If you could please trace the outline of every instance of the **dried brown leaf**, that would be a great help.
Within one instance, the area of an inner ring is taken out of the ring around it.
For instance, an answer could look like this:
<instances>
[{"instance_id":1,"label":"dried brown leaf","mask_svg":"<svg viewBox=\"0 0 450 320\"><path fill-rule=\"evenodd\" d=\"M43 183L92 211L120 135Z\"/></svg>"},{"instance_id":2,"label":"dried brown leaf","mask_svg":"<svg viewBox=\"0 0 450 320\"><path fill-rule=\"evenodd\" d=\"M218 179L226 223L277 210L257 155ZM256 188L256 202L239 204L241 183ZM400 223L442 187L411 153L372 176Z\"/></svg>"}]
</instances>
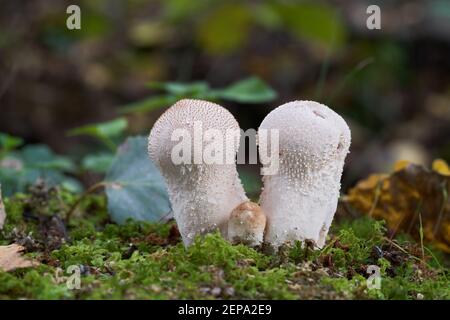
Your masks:
<instances>
[{"instance_id":1,"label":"dried brown leaf","mask_svg":"<svg viewBox=\"0 0 450 320\"><path fill-rule=\"evenodd\" d=\"M7 246L0 246L0 270L7 272L10 271L21 268L25 268L32 267L39 265L37 261L30 260L23 257L21 253L25 248L21 246L16 244L12 244Z\"/></svg>"},{"instance_id":2,"label":"dried brown leaf","mask_svg":"<svg viewBox=\"0 0 450 320\"><path fill-rule=\"evenodd\" d=\"M344 201L359 212L380 219L384 219L393 233L400 231L408 233L416 239L420 238L420 216L422 223L424 241L432 244L450 254L450 200L448 196L450 192L450 176L447 164L440 159L433 164L433 172L419 165L403 162L395 164L395 172L390 175L372 175L361 181L344 197Z\"/></svg>"}]
</instances>

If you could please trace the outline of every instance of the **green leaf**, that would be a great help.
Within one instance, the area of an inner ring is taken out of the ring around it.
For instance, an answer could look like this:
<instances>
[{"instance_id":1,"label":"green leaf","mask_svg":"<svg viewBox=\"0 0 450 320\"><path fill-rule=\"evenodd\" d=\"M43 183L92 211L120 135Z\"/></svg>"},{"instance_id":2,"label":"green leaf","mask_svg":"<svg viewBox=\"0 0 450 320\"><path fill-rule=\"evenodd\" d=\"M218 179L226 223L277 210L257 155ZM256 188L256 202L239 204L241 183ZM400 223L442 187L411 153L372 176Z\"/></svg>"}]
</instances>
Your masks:
<instances>
[{"instance_id":1,"label":"green leaf","mask_svg":"<svg viewBox=\"0 0 450 320\"><path fill-rule=\"evenodd\" d=\"M309 40L314 44L318 44L331 50L342 45L346 37L346 28L338 11L333 7L328 5L310 2L312 3L276 3L273 8L282 18L286 26L293 34L302 39Z\"/></svg>"},{"instance_id":2,"label":"green leaf","mask_svg":"<svg viewBox=\"0 0 450 320\"><path fill-rule=\"evenodd\" d=\"M222 99L244 103L258 103L267 102L275 99L277 95L275 91L263 81L256 77L251 77L237 82L223 89L211 89L206 82L193 82L189 83L171 82L152 82L148 84L151 88L166 91L167 95L154 96L135 103L129 104L122 109L121 113L134 113L147 112L164 107L168 107L181 99L187 98L214 101Z\"/></svg>"},{"instance_id":3,"label":"green leaf","mask_svg":"<svg viewBox=\"0 0 450 320\"><path fill-rule=\"evenodd\" d=\"M118 136L123 133L126 129L128 125L126 118L119 118L107 122L99 123L88 125L73 129L69 131L69 135L75 136L76 135L88 135L96 137L100 136L102 137L106 137L110 138Z\"/></svg>"},{"instance_id":4,"label":"green leaf","mask_svg":"<svg viewBox=\"0 0 450 320\"><path fill-rule=\"evenodd\" d=\"M140 101L123 106L120 112L123 114L132 113L139 113L148 112L162 108L167 107L176 102L178 98L172 95L166 95L162 96L154 96Z\"/></svg>"},{"instance_id":5,"label":"green leaf","mask_svg":"<svg viewBox=\"0 0 450 320\"><path fill-rule=\"evenodd\" d=\"M128 121L124 118L118 118L113 120L106 122L92 124L76 128L69 131L68 134L70 136L85 135L93 137L99 139L103 143L109 147L110 149L115 150L115 144L112 139L118 137L124 133L128 126Z\"/></svg>"},{"instance_id":6,"label":"green leaf","mask_svg":"<svg viewBox=\"0 0 450 320\"><path fill-rule=\"evenodd\" d=\"M90 154L83 158L82 163L81 165L83 170L90 171L103 174L107 172L111 166L113 162L114 158L114 154L108 153L102 153L98 154Z\"/></svg>"},{"instance_id":7,"label":"green leaf","mask_svg":"<svg viewBox=\"0 0 450 320\"><path fill-rule=\"evenodd\" d=\"M0 183L2 187L3 196L8 197L14 194L16 192L21 191L23 190L18 190L17 185L18 185L17 180L18 182L18 171L11 168L8 168L0 167Z\"/></svg>"},{"instance_id":8,"label":"green leaf","mask_svg":"<svg viewBox=\"0 0 450 320\"><path fill-rule=\"evenodd\" d=\"M4 151L9 151L14 149L22 145L23 143L23 139L9 135L5 133L1 133L0 131L0 149Z\"/></svg>"},{"instance_id":9,"label":"green leaf","mask_svg":"<svg viewBox=\"0 0 450 320\"><path fill-rule=\"evenodd\" d=\"M59 185L63 188L70 192L75 193L79 193L83 191L83 187L81 183L77 180L73 178L67 177L63 177L60 182Z\"/></svg>"},{"instance_id":10,"label":"green leaf","mask_svg":"<svg viewBox=\"0 0 450 320\"><path fill-rule=\"evenodd\" d=\"M26 167L38 169L50 169L67 172L76 172L76 167L73 161L66 157L56 155L51 151L49 147L45 145L38 144L36 145L31 145L27 146L21 150L20 154L20 158L23 162Z\"/></svg>"},{"instance_id":11,"label":"green leaf","mask_svg":"<svg viewBox=\"0 0 450 320\"><path fill-rule=\"evenodd\" d=\"M208 92L210 89L209 85L205 82L198 81L200 82L183 83L179 82L151 82L147 84L150 88L164 91L168 93L167 95L163 95L155 96L124 106L120 113L134 113L147 112L170 106L182 98L204 98L208 97Z\"/></svg>"},{"instance_id":12,"label":"green leaf","mask_svg":"<svg viewBox=\"0 0 450 320\"><path fill-rule=\"evenodd\" d=\"M0 168L0 181L5 196L10 196L18 192L25 192L30 185L34 184L39 180L43 180L49 186L55 186L59 185L73 192L81 192L83 189L82 185L75 179L65 176L61 171L50 169L41 169L26 167L20 170L12 168Z\"/></svg>"},{"instance_id":13,"label":"green leaf","mask_svg":"<svg viewBox=\"0 0 450 320\"><path fill-rule=\"evenodd\" d=\"M256 174L250 171L246 170L239 170L239 176L242 183L245 191L248 196L256 201L258 198L262 187L260 177Z\"/></svg>"},{"instance_id":14,"label":"green leaf","mask_svg":"<svg viewBox=\"0 0 450 320\"><path fill-rule=\"evenodd\" d=\"M75 164L71 160L66 157L60 156L55 155L47 146L43 145L31 145L24 148L21 152L21 158L27 168L28 167L38 169L51 169L60 171L73 172L75 171Z\"/></svg>"},{"instance_id":15,"label":"green leaf","mask_svg":"<svg viewBox=\"0 0 450 320\"><path fill-rule=\"evenodd\" d=\"M244 45L250 35L250 31L253 18L252 13L245 5L238 3L227 3L226 5L220 6L198 24L197 29L197 38L199 43L205 50L211 54L217 54L221 55L231 53L240 48Z\"/></svg>"},{"instance_id":16,"label":"green leaf","mask_svg":"<svg viewBox=\"0 0 450 320\"><path fill-rule=\"evenodd\" d=\"M242 103L259 103L268 102L274 100L277 96L276 92L273 89L260 79L256 77L251 77L246 79L239 81L224 89L214 91L220 99L221 98Z\"/></svg>"},{"instance_id":17,"label":"green leaf","mask_svg":"<svg viewBox=\"0 0 450 320\"><path fill-rule=\"evenodd\" d=\"M201 1L183 0L171 0L167 1L161 1L160 5L161 7L161 12L163 19L175 24L185 22L185 19L191 19L196 16L200 12L202 12L208 9L216 0L205 0Z\"/></svg>"},{"instance_id":18,"label":"green leaf","mask_svg":"<svg viewBox=\"0 0 450 320\"><path fill-rule=\"evenodd\" d=\"M66 157L55 155L47 145L28 145L21 150L10 154L3 162L3 167L0 167L0 182L4 189L5 195L9 196L17 192L24 192L31 185L35 183L39 180L44 180L50 186L60 185L69 187L71 191L76 192L82 191L82 186L78 181L65 175L64 172L71 173L76 172L77 168L73 161Z\"/></svg>"},{"instance_id":19,"label":"green leaf","mask_svg":"<svg viewBox=\"0 0 450 320\"><path fill-rule=\"evenodd\" d=\"M163 90L174 95L180 96L193 95L200 94L206 92L210 89L208 83L201 81L196 82L185 83L177 82L151 82L147 84L150 88L155 89Z\"/></svg>"},{"instance_id":20,"label":"green leaf","mask_svg":"<svg viewBox=\"0 0 450 320\"><path fill-rule=\"evenodd\" d=\"M144 137L133 137L128 139L119 149L115 159L105 179L109 211L113 220L118 223L123 223L128 219L151 221L158 221L171 211L169 198L164 180L155 165L152 163L147 155L147 139Z\"/></svg>"},{"instance_id":21,"label":"green leaf","mask_svg":"<svg viewBox=\"0 0 450 320\"><path fill-rule=\"evenodd\" d=\"M427 4L428 10L430 11L431 15L440 18L450 18L450 5L448 1L444 0L435 0L428 3Z\"/></svg>"}]
</instances>

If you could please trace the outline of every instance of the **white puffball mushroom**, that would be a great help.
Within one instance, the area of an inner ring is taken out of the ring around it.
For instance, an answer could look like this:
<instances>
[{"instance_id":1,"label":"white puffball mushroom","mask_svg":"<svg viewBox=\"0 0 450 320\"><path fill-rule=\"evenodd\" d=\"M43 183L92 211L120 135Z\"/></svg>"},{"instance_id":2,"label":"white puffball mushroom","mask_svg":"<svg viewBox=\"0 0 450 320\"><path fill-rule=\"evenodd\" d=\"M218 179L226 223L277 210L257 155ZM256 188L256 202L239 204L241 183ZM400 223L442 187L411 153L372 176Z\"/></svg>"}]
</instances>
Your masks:
<instances>
[{"instance_id":1,"label":"white puffball mushroom","mask_svg":"<svg viewBox=\"0 0 450 320\"><path fill-rule=\"evenodd\" d=\"M3 202L2 198L1 183L0 185L0 230L2 230L6 219L6 213Z\"/></svg>"},{"instance_id":2,"label":"white puffball mushroom","mask_svg":"<svg viewBox=\"0 0 450 320\"><path fill-rule=\"evenodd\" d=\"M299 241L312 240L319 249L324 245L329 228L336 210L339 196L340 181L346 156L349 151L351 136L350 129L343 118L325 105L312 101L293 101L280 106L269 113L261 124L258 133L260 153L262 148L271 148L270 129L276 129L279 133L279 164L278 170L275 174L263 176L263 182L264 186L260 201L261 206L267 217L265 240L268 244L277 247L288 241ZM262 129L270 131L268 136L262 134Z\"/></svg>"},{"instance_id":3,"label":"white puffball mushroom","mask_svg":"<svg viewBox=\"0 0 450 320\"><path fill-rule=\"evenodd\" d=\"M266 222L266 217L259 205L250 201L247 201L237 206L232 212L228 224L228 237L231 242L235 244L241 243L250 246L257 246L262 244Z\"/></svg>"},{"instance_id":4,"label":"white puffball mushroom","mask_svg":"<svg viewBox=\"0 0 450 320\"><path fill-rule=\"evenodd\" d=\"M236 170L235 157L239 147L240 129L238 123L230 112L218 105L207 101L184 99L177 102L163 114L155 123L150 133L148 149L150 158L160 170L166 182L174 216L185 246L190 245L196 235L209 233L219 229L224 237L227 238L227 224L231 211L239 204L248 200ZM205 161L207 155L210 159ZM229 156L228 161L224 159Z\"/></svg>"}]
</instances>

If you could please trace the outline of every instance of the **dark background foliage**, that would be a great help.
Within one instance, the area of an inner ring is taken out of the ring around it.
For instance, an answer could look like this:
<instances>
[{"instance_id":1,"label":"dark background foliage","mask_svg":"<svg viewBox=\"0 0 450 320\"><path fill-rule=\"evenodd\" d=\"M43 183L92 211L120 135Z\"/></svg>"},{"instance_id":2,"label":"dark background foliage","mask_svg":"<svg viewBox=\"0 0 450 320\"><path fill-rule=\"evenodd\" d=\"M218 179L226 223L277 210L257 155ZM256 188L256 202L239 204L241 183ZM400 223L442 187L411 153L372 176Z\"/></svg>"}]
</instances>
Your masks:
<instances>
[{"instance_id":1,"label":"dark background foliage","mask_svg":"<svg viewBox=\"0 0 450 320\"><path fill-rule=\"evenodd\" d=\"M249 76L258 76L278 92L278 98L268 103L244 104L228 101L223 103L236 117L243 128L256 128L269 111L282 103L296 99L313 99L327 104L345 117L352 129L353 142L344 177L345 187L373 171L389 171L392 162L402 159L429 165L431 160L439 157L450 161L450 2L443 0L417 1L358 1L354 0L306 1L203 1L181 0L154 1L134 0L130 1L110 0L58 1L42 0L24 1L2 0L0 7L0 131L24 138L26 143L45 143L57 152L79 157L100 147L90 138L67 137L67 130L88 123L115 119L121 106L158 94L145 85L150 81L207 81L212 88L224 87ZM127 115L130 124L129 133L147 133L164 108L142 115ZM82 8L82 30L70 31L65 27L67 5L75 3ZM366 9L369 4L379 4L382 11L382 30L366 29Z\"/></svg>"}]
</instances>

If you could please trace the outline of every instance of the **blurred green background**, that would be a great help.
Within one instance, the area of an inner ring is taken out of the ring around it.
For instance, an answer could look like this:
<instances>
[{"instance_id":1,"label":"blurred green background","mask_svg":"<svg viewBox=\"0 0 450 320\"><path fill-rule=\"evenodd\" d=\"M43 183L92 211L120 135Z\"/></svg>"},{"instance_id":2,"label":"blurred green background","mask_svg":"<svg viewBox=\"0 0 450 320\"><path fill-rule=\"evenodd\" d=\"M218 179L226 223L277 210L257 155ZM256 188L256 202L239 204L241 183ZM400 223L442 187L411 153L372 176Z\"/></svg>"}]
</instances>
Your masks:
<instances>
[{"instance_id":1,"label":"blurred green background","mask_svg":"<svg viewBox=\"0 0 450 320\"><path fill-rule=\"evenodd\" d=\"M261 99L233 99L221 101L235 116L243 129L256 128L268 112L282 103L297 99L310 99L325 103L345 117L351 127L353 140L343 180L345 189L369 173L390 171L392 164L401 159L428 165L435 158L450 159L450 0L414 1L287 1L177 0L155 1L141 0L27 1L1 0L0 5L0 131L23 138L26 144L44 143L58 153L77 159L103 148L97 141L88 137L67 135L69 130L89 123L107 121L123 115L128 121L127 134L148 133L154 122L172 100L161 94L162 84L149 86L148 82L195 82L193 93L182 86L180 96L187 92L195 96L197 89L206 83L212 88L223 88L251 76L262 81L256 87L268 85L277 93L276 97L266 88ZM369 3L381 6L382 30L366 29L366 10ZM66 7L77 3L81 9L81 30L67 30L66 25ZM258 168L248 167L244 176L248 187L256 193L259 187ZM122 113L123 106L149 100L149 112Z\"/></svg>"}]
</instances>

